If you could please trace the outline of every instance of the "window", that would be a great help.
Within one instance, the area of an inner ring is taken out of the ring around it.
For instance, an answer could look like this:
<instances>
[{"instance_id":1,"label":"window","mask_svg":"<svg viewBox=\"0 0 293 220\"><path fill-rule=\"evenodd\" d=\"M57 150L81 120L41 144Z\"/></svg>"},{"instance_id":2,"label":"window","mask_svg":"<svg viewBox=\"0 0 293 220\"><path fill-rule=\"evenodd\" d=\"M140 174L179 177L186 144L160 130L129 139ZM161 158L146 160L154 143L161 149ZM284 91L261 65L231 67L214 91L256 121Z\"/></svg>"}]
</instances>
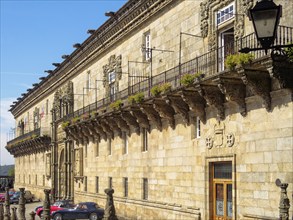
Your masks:
<instances>
[{"instance_id":1,"label":"window","mask_svg":"<svg viewBox=\"0 0 293 220\"><path fill-rule=\"evenodd\" d=\"M148 198L148 179L147 178L143 178L143 192L142 199L147 200Z\"/></svg>"},{"instance_id":2,"label":"window","mask_svg":"<svg viewBox=\"0 0 293 220\"><path fill-rule=\"evenodd\" d=\"M49 111L49 100L47 98L46 103L46 115L48 115Z\"/></svg>"},{"instance_id":3,"label":"window","mask_svg":"<svg viewBox=\"0 0 293 220\"><path fill-rule=\"evenodd\" d=\"M123 154L128 154L128 136L126 132L124 132L123 135Z\"/></svg>"},{"instance_id":4,"label":"window","mask_svg":"<svg viewBox=\"0 0 293 220\"><path fill-rule=\"evenodd\" d=\"M29 175L29 184L31 184L31 175Z\"/></svg>"},{"instance_id":5,"label":"window","mask_svg":"<svg viewBox=\"0 0 293 220\"><path fill-rule=\"evenodd\" d=\"M88 93L91 85L91 76L90 71L88 71L86 77L86 84L85 88Z\"/></svg>"},{"instance_id":6,"label":"window","mask_svg":"<svg viewBox=\"0 0 293 220\"><path fill-rule=\"evenodd\" d=\"M108 186L111 190L113 186L112 183L112 177L109 177L109 184Z\"/></svg>"},{"instance_id":7,"label":"window","mask_svg":"<svg viewBox=\"0 0 293 220\"><path fill-rule=\"evenodd\" d=\"M128 179L126 176L124 179L123 177L124 191L124 197L128 197Z\"/></svg>"},{"instance_id":8,"label":"window","mask_svg":"<svg viewBox=\"0 0 293 220\"><path fill-rule=\"evenodd\" d=\"M87 192L87 177L85 175L84 180L84 191Z\"/></svg>"},{"instance_id":9,"label":"window","mask_svg":"<svg viewBox=\"0 0 293 220\"><path fill-rule=\"evenodd\" d=\"M110 137L108 140L108 155L111 156L112 154L112 140Z\"/></svg>"},{"instance_id":10,"label":"window","mask_svg":"<svg viewBox=\"0 0 293 220\"><path fill-rule=\"evenodd\" d=\"M96 176L96 193L99 193L99 178L100 177Z\"/></svg>"},{"instance_id":11,"label":"window","mask_svg":"<svg viewBox=\"0 0 293 220\"><path fill-rule=\"evenodd\" d=\"M35 175L35 185L37 185L37 175Z\"/></svg>"},{"instance_id":12,"label":"window","mask_svg":"<svg viewBox=\"0 0 293 220\"><path fill-rule=\"evenodd\" d=\"M95 157L99 157L99 143L100 142L96 141L95 150Z\"/></svg>"},{"instance_id":13,"label":"window","mask_svg":"<svg viewBox=\"0 0 293 220\"><path fill-rule=\"evenodd\" d=\"M227 6L221 9L217 12L216 23L218 25L222 24L223 23L228 20L229 20L234 17L235 13L235 5L236 4L232 3Z\"/></svg>"},{"instance_id":14,"label":"window","mask_svg":"<svg viewBox=\"0 0 293 220\"><path fill-rule=\"evenodd\" d=\"M196 138L200 138L201 136L201 122L199 118L200 117L196 117Z\"/></svg>"},{"instance_id":15,"label":"window","mask_svg":"<svg viewBox=\"0 0 293 220\"><path fill-rule=\"evenodd\" d=\"M85 143L84 152L85 158L87 158L88 145L86 144Z\"/></svg>"},{"instance_id":16,"label":"window","mask_svg":"<svg viewBox=\"0 0 293 220\"><path fill-rule=\"evenodd\" d=\"M43 186L45 186L45 175L43 175Z\"/></svg>"},{"instance_id":17,"label":"window","mask_svg":"<svg viewBox=\"0 0 293 220\"><path fill-rule=\"evenodd\" d=\"M213 208L213 212L211 213L215 219L221 218L229 220L232 219L233 215L233 210L232 187L232 163L230 162L219 162L217 163L213 163L211 177L212 175L212 185L213 185L212 189L213 191L212 196Z\"/></svg>"},{"instance_id":18,"label":"window","mask_svg":"<svg viewBox=\"0 0 293 220\"><path fill-rule=\"evenodd\" d=\"M143 128L142 131L142 151L144 152L148 151L148 133L147 129Z\"/></svg>"},{"instance_id":19,"label":"window","mask_svg":"<svg viewBox=\"0 0 293 220\"><path fill-rule=\"evenodd\" d=\"M114 72L110 72L108 76L108 80L110 93L110 100L113 101L115 100L116 89L115 85L116 77L116 73Z\"/></svg>"},{"instance_id":20,"label":"window","mask_svg":"<svg viewBox=\"0 0 293 220\"><path fill-rule=\"evenodd\" d=\"M150 60L151 58L151 38L150 31L149 31L145 33L144 32L143 40L143 44L144 50L143 52L144 60Z\"/></svg>"}]
</instances>

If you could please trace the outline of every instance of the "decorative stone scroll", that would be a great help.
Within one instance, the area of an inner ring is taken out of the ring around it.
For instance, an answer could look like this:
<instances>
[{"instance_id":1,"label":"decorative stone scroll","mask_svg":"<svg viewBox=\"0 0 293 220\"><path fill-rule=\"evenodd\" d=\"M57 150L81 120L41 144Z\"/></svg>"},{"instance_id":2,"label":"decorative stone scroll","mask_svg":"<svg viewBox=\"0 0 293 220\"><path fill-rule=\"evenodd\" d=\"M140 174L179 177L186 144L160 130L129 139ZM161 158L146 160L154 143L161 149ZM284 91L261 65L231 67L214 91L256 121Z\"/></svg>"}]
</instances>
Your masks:
<instances>
[{"instance_id":1,"label":"decorative stone scroll","mask_svg":"<svg viewBox=\"0 0 293 220\"><path fill-rule=\"evenodd\" d=\"M206 139L206 147L209 149L216 148L229 147L233 147L235 143L235 137L233 133L230 133L226 134L225 131L225 125L223 122L219 121L214 125L214 129L213 134L209 135Z\"/></svg>"},{"instance_id":2,"label":"decorative stone scroll","mask_svg":"<svg viewBox=\"0 0 293 220\"><path fill-rule=\"evenodd\" d=\"M201 33L203 37L208 37L208 40L210 49L215 49L217 45L217 28L215 23L215 19L216 13L217 11L233 2L233 0L205 0L200 4L201 26ZM239 1L235 1L235 5L236 9L234 26L235 36L235 40L240 39L244 34L244 20L245 16L250 8L251 8L253 4L253 0L241 0Z\"/></svg>"},{"instance_id":3,"label":"decorative stone scroll","mask_svg":"<svg viewBox=\"0 0 293 220\"><path fill-rule=\"evenodd\" d=\"M54 98L52 112L55 113L55 120L60 118L62 114L63 108L63 106L67 106L67 109L71 112L73 109L73 99L74 101L73 92L73 83L70 81L68 81L67 84L57 90L54 95Z\"/></svg>"},{"instance_id":4,"label":"decorative stone scroll","mask_svg":"<svg viewBox=\"0 0 293 220\"><path fill-rule=\"evenodd\" d=\"M103 86L105 87L106 91L106 96L109 96L110 94L109 75L110 73L114 73L115 75L115 91L118 91L119 85L119 81L122 77L122 69L121 65L122 61L122 55L117 56L113 55L108 59L108 64L104 65L103 68Z\"/></svg>"}]
</instances>

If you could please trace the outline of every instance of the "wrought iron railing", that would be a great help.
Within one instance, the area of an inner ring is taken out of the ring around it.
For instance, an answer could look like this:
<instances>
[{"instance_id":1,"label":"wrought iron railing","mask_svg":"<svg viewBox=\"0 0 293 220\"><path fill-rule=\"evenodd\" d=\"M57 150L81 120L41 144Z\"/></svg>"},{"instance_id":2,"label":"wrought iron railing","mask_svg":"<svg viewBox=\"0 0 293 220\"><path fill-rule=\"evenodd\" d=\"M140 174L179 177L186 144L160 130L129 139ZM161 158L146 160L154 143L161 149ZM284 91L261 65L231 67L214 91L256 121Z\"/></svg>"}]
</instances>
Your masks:
<instances>
[{"instance_id":1,"label":"wrought iron railing","mask_svg":"<svg viewBox=\"0 0 293 220\"><path fill-rule=\"evenodd\" d=\"M191 60L157 75L130 86L127 88L115 94L114 101L120 99L125 99L129 96L140 92L144 93L146 99L150 97L150 90L152 86L167 82L171 84L173 89L181 86L180 81L182 75L189 73L202 73L206 77L212 76L224 70L224 60L228 55L238 53L239 50L244 47L255 48L259 47L255 34L252 33L232 43L208 52ZM113 101L113 97L104 98L63 117L64 120L74 117L79 117L85 114L89 114L94 111L102 109L109 105ZM274 42L274 45L285 45L293 42L293 27L278 26L277 36ZM264 51L261 50L253 52L255 59L263 58L267 56Z\"/></svg>"},{"instance_id":2,"label":"wrought iron railing","mask_svg":"<svg viewBox=\"0 0 293 220\"><path fill-rule=\"evenodd\" d=\"M36 137L43 136L51 136L51 129L48 127L43 127L35 129L34 130L19 136L10 141L7 142L7 146L13 145L19 142L20 142L31 139Z\"/></svg>"}]
</instances>

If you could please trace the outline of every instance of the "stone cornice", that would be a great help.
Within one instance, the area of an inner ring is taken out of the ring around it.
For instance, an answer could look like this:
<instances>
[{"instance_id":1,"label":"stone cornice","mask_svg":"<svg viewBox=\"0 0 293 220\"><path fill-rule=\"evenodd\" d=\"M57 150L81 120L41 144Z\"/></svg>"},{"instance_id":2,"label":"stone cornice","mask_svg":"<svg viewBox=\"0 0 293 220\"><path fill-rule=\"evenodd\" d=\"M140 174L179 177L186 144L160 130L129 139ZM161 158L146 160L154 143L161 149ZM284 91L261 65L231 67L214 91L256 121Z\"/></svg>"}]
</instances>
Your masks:
<instances>
[{"instance_id":1,"label":"stone cornice","mask_svg":"<svg viewBox=\"0 0 293 220\"><path fill-rule=\"evenodd\" d=\"M67 59L62 62L60 66L55 69L54 72L45 79L36 87L22 100L13 107L10 110L15 117L17 117L22 113L51 93L68 80L73 78L78 71L95 59L100 56L121 39L130 33L136 28L156 14L158 12L171 3L178 0L129 0L122 8L115 13L115 17L109 19L88 38L82 43L80 48L76 49Z\"/></svg>"}]
</instances>

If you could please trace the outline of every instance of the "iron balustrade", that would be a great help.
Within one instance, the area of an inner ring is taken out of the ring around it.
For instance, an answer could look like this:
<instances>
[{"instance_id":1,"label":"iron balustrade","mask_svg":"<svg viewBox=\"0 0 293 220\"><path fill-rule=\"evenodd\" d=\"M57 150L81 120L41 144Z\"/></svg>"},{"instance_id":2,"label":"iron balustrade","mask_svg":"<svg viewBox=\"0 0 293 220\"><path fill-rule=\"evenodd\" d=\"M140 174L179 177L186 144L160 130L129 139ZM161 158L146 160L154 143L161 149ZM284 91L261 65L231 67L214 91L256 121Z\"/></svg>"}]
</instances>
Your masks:
<instances>
[{"instance_id":1,"label":"iron balustrade","mask_svg":"<svg viewBox=\"0 0 293 220\"><path fill-rule=\"evenodd\" d=\"M7 141L7 146L12 145L23 140L25 140L34 136L40 136L41 132L41 129L39 128L34 130L19 136L12 140L8 142Z\"/></svg>"},{"instance_id":2,"label":"iron balustrade","mask_svg":"<svg viewBox=\"0 0 293 220\"><path fill-rule=\"evenodd\" d=\"M219 73L225 70L224 63L226 57L231 54L236 54L240 49L245 47L254 48L260 48L254 33L252 33L238 40L219 48L210 51L187 62L183 63L179 66L177 66L152 77L141 81L115 94L114 100L122 100L127 99L128 96L133 95L139 92L143 92L146 99L150 98L150 90L153 86L168 82L172 85L172 88L177 88L181 86L180 80L182 76L186 74L199 73L204 74L204 77L209 77ZM85 114L90 114L107 107L112 102L109 96L100 100L76 111L63 117L61 120L67 120L76 117L80 117ZM273 45L285 45L293 42L293 27L279 26L277 32L277 36ZM260 51L253 51L254 57L256 59L267 57L264 51L258 50ZM152 82L151 86L149 82Z\"/></svg>"}]
</instances>

